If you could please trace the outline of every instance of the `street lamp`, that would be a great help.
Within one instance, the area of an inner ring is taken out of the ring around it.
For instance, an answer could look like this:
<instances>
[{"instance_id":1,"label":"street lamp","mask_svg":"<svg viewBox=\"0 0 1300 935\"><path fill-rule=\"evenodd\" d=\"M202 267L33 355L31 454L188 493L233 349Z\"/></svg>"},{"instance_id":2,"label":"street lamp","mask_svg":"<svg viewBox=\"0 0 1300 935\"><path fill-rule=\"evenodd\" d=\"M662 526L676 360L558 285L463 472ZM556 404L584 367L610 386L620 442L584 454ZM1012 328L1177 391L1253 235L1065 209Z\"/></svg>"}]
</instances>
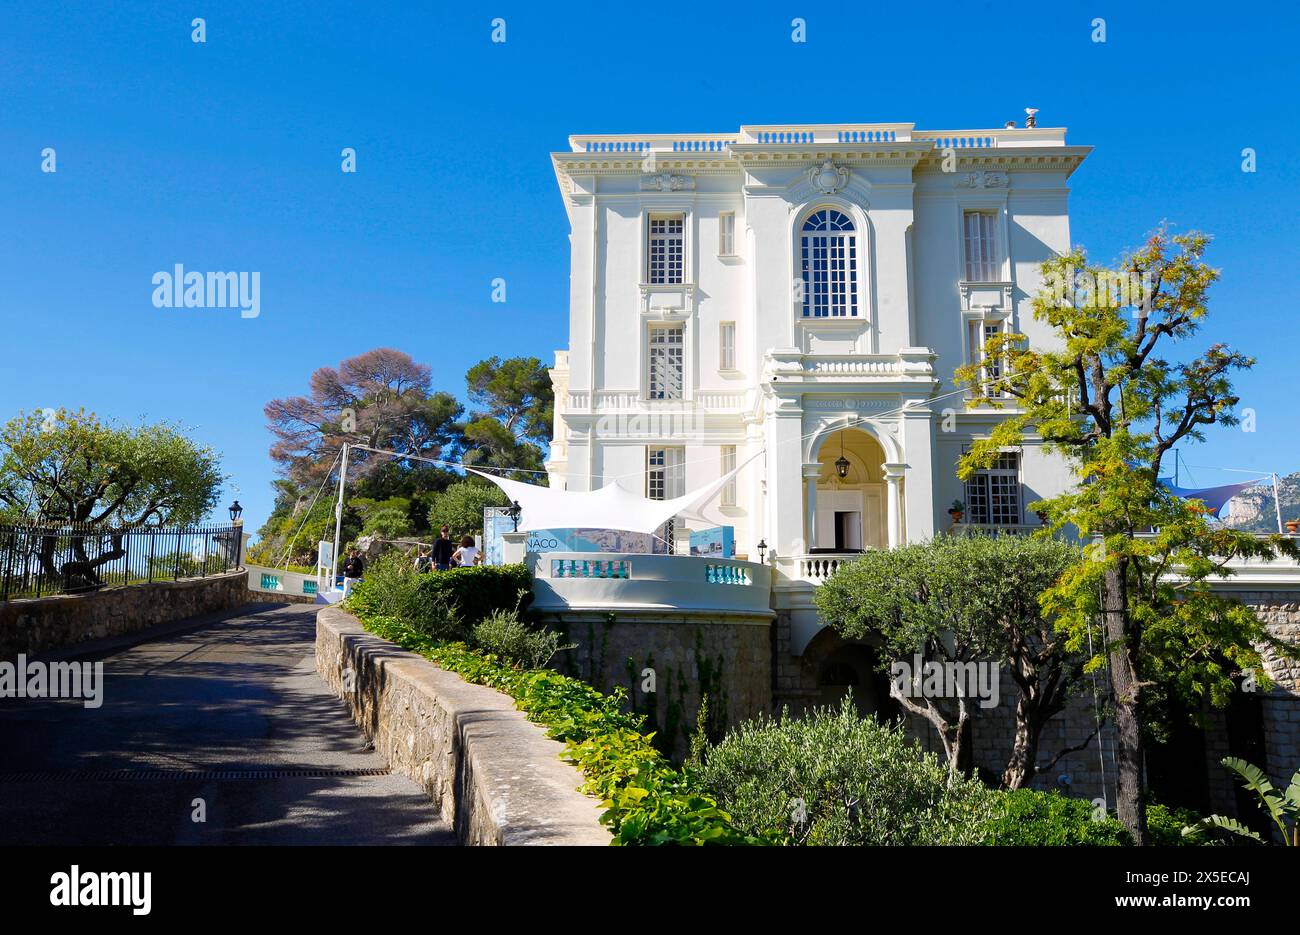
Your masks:
<instances>
[{"instance_id":1,"label":"street lamp","mask_svg":"<svg viewBox=\"0 0 1300 935\"><path fill-rule=\"evenodd\" d=\"M237 523L242 515L243 509L236 498L228 508L229 513L232 523Z\"/></svg>"},{"instance_id":2,"label":"street lamp","mask_svg":"<svg viewBox=\"0 0 1300 935\"><path fill-rule=\"evenodd\" d=\"M756 547L760 555L760 564L766 564L766 553L768 546L762 537L757 544Z\"/></svg>"},{"instance_id":3,"label":"street lamp","mask_svg":"<svg viewBox=\"0 0 1300 935\"><path fill-rule=\"evenodd\" d=\"M513 531L518 532L518 523L521 515L522 509L518 501L513 501L510 506L505 510L505 514L512 520L514 529Z\"/></svg>"}]
</instances>

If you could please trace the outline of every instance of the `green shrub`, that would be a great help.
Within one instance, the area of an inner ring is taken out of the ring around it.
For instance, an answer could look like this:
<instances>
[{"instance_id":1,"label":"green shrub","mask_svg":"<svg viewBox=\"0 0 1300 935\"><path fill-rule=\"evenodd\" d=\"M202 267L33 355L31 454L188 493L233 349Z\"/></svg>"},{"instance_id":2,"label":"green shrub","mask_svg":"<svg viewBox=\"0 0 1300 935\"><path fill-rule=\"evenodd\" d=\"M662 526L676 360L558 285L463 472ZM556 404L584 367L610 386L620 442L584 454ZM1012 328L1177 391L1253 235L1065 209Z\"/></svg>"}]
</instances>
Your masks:
<instances>
[{"instance_id":1,"label":"green shrub","mask_svg":"<svg viewBox=\"0 0 1300 935\"><path fill-rule=\"evenodd\" d=\"M489 618L494 612L526 608L532 599L532 577L526 566L522 564L499 566L473 566L417 575L418 587L423 599L451 608L457 617L471 627ZM520 591L525 592L521 604Z\"/></svg>"},{"instance_id":2,"label":"green shrub","mask_svg":"<svg viewBox=\"0 0 1300 935\"><path fill-rule=\"evenodd\" d=\"M559 650L573 648L573 644L560 647L560 634L544 629L535 629L520 620L516 611L497 610L473 628L473 640L476 647L482 651L494 654L504 661L526 669L538 669L544 667Z\"/></svg>"},{"instance_id":3,"label":"green shrub","mask_svg":"<svg viewBox=\"0 0 1300 935\"><path fill-rule=\"evenodd\" d=\"M415 572L409 557L399 552L389 552L379 557L367 567L363 581L354 587L348 598L347 608L360 615L371 615L395 619L417 631L440 640L455 640L468 638L468 630L461 617L447 601L445 595L423 586L428 575Z\"/></svg>"},{"instance_id":4,"label":"green shrub","mask_svg":"<svg viewBox=\"0 0 1300 935\"><path fill-rule=\"evenodd\" d=\"M510 611L531 602L531 577L525 565L477 566L437 572L416 573L410 557L398 552L389 552L368 565L363 581L352 590L347 607L357 614L394 618L422 633L443 640L469 640L471 627L500 611Z\"/></svg>"},{"instance_id":5,"label":"green shrub","mask_svg":"<svg viewBox=\"0 0 1300 935\"><path fill-rule=\"evenodd\" d=\"M1157 846L1192 846L1202 842L1192 838L1185 838L1182 833L1183 827L1196 826L1204 817L1190 809L1169 807L1158 803L1150 803L1147 807L1147 824L1152 843Z\"/></svg>"},{"instance_id":6,"label":"green shrub","mask_svg":"<svg viewBox=\"0 0 1300 935\"><path fill-rule=\"evenodd\" d=\"M760 719L745 723L715 746L703 748L703 762L693 766L700 783L742 832L783 844L834 845L983 844L983 826L994 817L995 794L972 779L949 782L947 767L906 737L901 729L859 716L847 697L838 709L818 709L802 718Z\"/></svg>"},{"instance_id":7,"label":"green shrub","mask_svg":"<svg viewBox=\"0 0 1300 935\"><path fill-rule=\"evenodd\" d=\"M1093 806L1087 800L1067 797L1057 792L1045 792L1030 788L997 793L999 815L985 827L991 843L1001 846L1123 846L1132 844L1132 838L1122 824L1112 817L1094 818Z\"/></svg>"}]
</instances>

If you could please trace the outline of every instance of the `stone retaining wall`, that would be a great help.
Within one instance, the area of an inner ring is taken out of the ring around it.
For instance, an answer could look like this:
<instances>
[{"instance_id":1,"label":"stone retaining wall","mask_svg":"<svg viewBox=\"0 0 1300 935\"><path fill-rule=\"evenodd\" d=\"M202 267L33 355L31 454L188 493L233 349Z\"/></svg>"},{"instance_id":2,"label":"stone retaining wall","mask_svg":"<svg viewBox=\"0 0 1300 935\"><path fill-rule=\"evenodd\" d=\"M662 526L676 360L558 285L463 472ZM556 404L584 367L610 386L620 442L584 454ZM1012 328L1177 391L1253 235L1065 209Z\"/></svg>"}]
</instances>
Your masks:
<instances>
[{"instance_id":1,"label":"stone retaining wall","mask_svg":"<svg viewBox=\"0 0 1300 935\"><path fill-rule=\"evenodd\" d=\"M509 697L484 686L474 685L420 657L366 632L355 617L331 605L317 614L316 665L321 677L350 708L354 718L395 773L414 778L453 824L461 843L475 845L608 845L611 835L599 822L599 803L579 792L581 773L559 759L563 744L547 738L543 729L527 720Z\"/></svg>"},{"instance_id":2,"label":"stone retaining wall","mask_svg":"<svg viewBox=\"0 0 1300 935\"><path fill-rule=\"evenodd\" d=\"M158 625L234 608L249 602L246 572L240 570L216 576L107 588L96 592L0 602L0 659L14 659L20 654L30 655L71 646L89 640L126 635Z\"/></svg>"},{"instance_id":3,"label":"stone retaining wall","mask_svg":"<svg viewBox=\"0 0 1300 935\"><path fill-rule=\"evenodd\" d=\"M560 672L581 679L606 694L617 686L627 690L630 709L647 716L647 730L655 732L674 760L682 760L688 751L688 733L695 730L702 695L710 697L710 731L718 739L726 729L770 711L772 703L772 620L770 615L673 612L661 609L621 609L615 614L593 611L567 611L563 615L540 613L542 621L563 634L563 643L577 645L558 654L549 664Z\"/></svg>"}]
</instances>

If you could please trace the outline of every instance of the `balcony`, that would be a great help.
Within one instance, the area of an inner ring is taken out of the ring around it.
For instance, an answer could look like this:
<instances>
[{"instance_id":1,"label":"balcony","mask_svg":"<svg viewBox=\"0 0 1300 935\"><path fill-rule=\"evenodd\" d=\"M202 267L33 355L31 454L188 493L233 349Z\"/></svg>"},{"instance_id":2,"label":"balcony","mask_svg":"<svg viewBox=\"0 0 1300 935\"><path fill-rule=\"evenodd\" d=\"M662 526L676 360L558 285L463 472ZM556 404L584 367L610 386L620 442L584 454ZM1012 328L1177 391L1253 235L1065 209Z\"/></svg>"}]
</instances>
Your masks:
<instances>
[{"instance_id":1,"label":"balcony","mask_svg":"<svg viewBox=\"0 0 1300 935\"><path fill-rule=\"evenodd\" d=\"M789 556L778 556L774 562L778 575L778 584L801 583L820 585L835 573L842 565L859 559L863 554L860 550L850 552L820 552Z\"/></svg>"},{"instance_id":2,"label":"balcony","mask_svg":"<svg viewBox=\"0 0 1300 935\"><path fill-rule=\"evenodd\" d=\"M828 354L804 353L796 349L771 349L765 354L764 382L779 381L783 383L801 382L872 383L933 383L935 354L928 348L903 348L896 354Z\"/></svg>"},{"instance_id":3,"label":"balcony","mask_svg":"<svg viewBox=\"0 0 1300 935\"><path fill-rule=\"evenodd\" d=\"M652 611L731 614L770 616L771 569L755 562L695 556L630 553L550 552L528 554L526 560L534 576L532 609L545 613L561 613L574 610L618 611Z\"/></svg>"}]
</instances>

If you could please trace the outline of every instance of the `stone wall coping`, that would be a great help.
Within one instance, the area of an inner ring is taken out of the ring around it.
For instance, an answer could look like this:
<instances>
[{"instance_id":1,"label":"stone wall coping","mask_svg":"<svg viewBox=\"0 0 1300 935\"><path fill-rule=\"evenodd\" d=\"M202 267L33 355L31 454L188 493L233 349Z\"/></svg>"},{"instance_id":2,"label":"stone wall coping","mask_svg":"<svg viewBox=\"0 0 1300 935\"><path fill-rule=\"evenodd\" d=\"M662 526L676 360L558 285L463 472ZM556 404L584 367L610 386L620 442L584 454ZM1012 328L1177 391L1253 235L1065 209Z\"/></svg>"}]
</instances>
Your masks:
<instances>
[{"instance_id":1,"label":"stone wall coping","mask_svg":"<svg viewBox=\"0 0 1300 935\"><path fill-rule=\"evenodd\" d=\"M413 777L432 793L454 824L462 843L516 845L609 845L612 835L599 821L599 801L578 791L584 779L577 769L559 759L565 745L546 736L544 728L529 721L508 696L486 686L472 684L421 656L365 631L358 619L339 607L326 606L317 614L317 665L323 677L345 698L363 728L394 771ZM395 736L383 698L402 682L431 705L442 710L455 733L442 748L453 762L407 763L396 743L414 750L419 739ZM353 693L342 691L342 671L348 663L355 668ZM368 712L357 697L362 691L378 695ZM431 776L431 771L455 778L443 783ZM337 644L342 650L331 655L331 644Z\"/></svg>"},{"instance_id":2,"label":"stone wall coping","mask_svg":"<svg viewBox=\"0 0 1300 935\"><path fill-rule=\"evenodd\" d=\"M10 608L14 613L64 604L73 605L107 595L117 595L149 589L184 589L201 587L228 580L246 578L246 569L241 569L199 577L175 579L162 579L157 581L105 587L76 593L64 593L47 595L35 598L16 598L0 603L0 607Z\"/></svg>"}]
</instances>

